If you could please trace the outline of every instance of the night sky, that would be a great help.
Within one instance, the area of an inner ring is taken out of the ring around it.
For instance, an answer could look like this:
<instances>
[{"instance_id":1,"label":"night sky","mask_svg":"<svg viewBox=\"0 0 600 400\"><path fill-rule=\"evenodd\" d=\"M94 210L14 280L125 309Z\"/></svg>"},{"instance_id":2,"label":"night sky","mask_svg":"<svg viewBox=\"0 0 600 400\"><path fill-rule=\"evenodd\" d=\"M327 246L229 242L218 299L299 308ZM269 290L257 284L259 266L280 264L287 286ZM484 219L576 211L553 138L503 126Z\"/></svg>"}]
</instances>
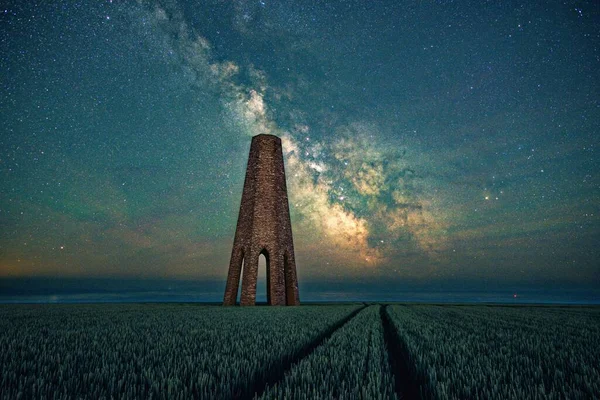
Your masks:
<instances>
[{"instance_id":1,"label":"night sky","mask_svg":"<svg viewBox=\"0 0 600 400\"><path fill-rule=\"evenodd\" d=\"M61 278L177 279L218 283L214 291L221 296L229 262L251 137L264 132L282 137L300 289L316 281L323 293L341 282L365 284L373 292L396 283L466 282L484 292L487 287L578 288L600 285L600 7L597 1L582 2L322 1L9 1L0 8L0 279L28 277Z\"/></svg>"}]
</instances>

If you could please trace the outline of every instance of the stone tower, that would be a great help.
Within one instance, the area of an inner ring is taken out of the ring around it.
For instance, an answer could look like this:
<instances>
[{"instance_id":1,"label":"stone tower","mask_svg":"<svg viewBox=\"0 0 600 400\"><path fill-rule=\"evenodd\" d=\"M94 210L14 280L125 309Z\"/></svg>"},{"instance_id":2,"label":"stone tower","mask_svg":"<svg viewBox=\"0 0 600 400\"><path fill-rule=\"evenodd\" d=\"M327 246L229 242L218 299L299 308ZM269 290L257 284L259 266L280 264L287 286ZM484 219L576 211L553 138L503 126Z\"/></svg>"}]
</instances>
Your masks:
<instances>
[{"instance_id":1,"label":"stone tower","mask_svg":"<svg viewBox=\"0 0 600 400\"><path fill-rule=\"evenodd\" d=\"M255 305L259 255L264 254L266 261L267 301L269 305L299 305L299 297L294 252L281 141L278 136L261 134L252 138L243 191L224 297L224 305L235 305L243 263L241 306Z\"/></svg>"}]
</instances>

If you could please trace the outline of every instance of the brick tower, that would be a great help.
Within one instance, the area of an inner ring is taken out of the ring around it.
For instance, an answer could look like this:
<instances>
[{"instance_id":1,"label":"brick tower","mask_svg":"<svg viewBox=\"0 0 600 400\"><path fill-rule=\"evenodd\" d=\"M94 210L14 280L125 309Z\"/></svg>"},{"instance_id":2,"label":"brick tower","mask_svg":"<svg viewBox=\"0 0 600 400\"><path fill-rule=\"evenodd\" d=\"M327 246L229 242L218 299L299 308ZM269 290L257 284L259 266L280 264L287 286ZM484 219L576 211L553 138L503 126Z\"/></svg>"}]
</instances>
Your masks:
<instances>
[{"instance_id":1,"label":"brick tower","mask_svg":"<svg viewBox=\"0 0 600 400\"><path fill-rule=\"evenodd\" d=\"M240 209L234 240L224 298L224 305L235 305L243 262L242 291L241 289L241 306L255 305L259 255L263 254L266 260L267 301L269 305L299 305L299 297L293 243L281 142L279 136L260 134L252 138Z\"/></svg>"}]
</instances>

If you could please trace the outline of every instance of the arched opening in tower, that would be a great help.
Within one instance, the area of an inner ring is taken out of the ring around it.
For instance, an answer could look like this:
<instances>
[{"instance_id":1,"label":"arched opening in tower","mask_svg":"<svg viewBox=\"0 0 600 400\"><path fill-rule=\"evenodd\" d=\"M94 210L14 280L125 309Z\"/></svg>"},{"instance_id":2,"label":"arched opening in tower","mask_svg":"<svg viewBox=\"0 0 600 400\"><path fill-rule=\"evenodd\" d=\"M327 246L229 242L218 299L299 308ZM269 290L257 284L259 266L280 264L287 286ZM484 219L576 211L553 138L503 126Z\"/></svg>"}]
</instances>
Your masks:
<instances>
[{"instance_id":1,"label":"arched opening in tower","mask_svg":"<svg viewBox=\"0 0 600 400\"><path fill-rule=\"evenodd\" d=\"M266 249L263 249L259 255L258 270L257 285L256 302L266 302L267 304L271 304L270 283L270 268L269 255Z\"/></svg>"},{"instance_id":2,"label":"arched opening in tower","mask_svg":"<svg viewBox=\"0 0 600 400\"><path fill-rule=\"evenodd\" d=\"M242 252L241 266L240 267L240 273L238 281L236 299L236 304L240 304L241 300L242 285L243 273L244 269L245 259Z\"/></svg>"}]
</instances>

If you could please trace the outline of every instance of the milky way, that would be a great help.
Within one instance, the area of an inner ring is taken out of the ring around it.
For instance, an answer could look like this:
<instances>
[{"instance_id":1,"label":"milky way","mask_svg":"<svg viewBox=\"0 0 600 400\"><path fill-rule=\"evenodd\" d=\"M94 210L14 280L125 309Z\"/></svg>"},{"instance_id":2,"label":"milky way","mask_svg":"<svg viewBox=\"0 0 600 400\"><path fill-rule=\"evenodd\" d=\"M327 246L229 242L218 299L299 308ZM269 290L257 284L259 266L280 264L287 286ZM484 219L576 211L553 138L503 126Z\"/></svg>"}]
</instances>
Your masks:
<instances>
[{"instance_id":1,"label":"milky way","mask_svg":"<svg viewBox=\"0 0 600 400\"><path fill-rule=\"evenodd\" d=\"M599 281L600 253L599 111L600 15L595 3L484 5L469 6L447 2L239 2L105 1L84 5L73 2L9 4L1 11L0 180L0 277L44 276L225 279L251 136L267 132L282 137L299 276L301 280L392 282L406 280L459 280L537 284L556 282L575 285Z\"/></svg>"}]
</instances>

